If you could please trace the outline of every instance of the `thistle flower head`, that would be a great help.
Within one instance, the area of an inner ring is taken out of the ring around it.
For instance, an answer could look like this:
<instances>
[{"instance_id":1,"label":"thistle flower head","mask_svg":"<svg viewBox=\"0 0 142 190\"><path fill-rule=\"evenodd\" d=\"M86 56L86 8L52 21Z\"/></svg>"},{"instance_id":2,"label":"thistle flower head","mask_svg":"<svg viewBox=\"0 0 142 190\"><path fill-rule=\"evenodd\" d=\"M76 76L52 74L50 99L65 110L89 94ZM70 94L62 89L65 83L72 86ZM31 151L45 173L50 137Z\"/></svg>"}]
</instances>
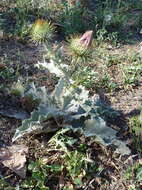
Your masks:
<instances>
[{"instance_id":1,"label":"thistle flower head","mask_svg":"<svg viewBox=\"0 0 142 190\"><path fill-rule=\"evenodd\" d=\"M91 52L91 48L90 48L92 41L92 37L93 31L89 31L85 32L82 36L75 35L70 37L70 40L69 38L67 47L69 55L71 55L73 59L81 61L86 61L90 56Z\"/></svg>"},{"instance_id":2,"label":"thistle flower head","mask_svg":"<svg viewBox=\"0 0 142 190\"><path fill-rule=\"evenodd\" d=\"M54 30L54 26L49 22L47 20L41 19L37 19L39 20L36 20L32 27L31 32L31 37L33 41L40 43L40 42L49 41L52 39Z\"/></svg>"}]
</instances>

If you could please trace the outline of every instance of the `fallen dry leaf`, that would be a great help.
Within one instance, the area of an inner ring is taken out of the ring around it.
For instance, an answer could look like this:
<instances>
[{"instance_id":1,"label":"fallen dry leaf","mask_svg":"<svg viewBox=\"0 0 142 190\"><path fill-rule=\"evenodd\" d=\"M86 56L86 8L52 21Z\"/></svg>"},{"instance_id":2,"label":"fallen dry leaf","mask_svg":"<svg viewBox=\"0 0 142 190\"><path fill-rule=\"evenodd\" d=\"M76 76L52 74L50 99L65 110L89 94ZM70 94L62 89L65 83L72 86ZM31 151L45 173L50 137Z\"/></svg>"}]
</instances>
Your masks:
<instances>
[{"instance_id":1,"label":"fallen dry leaf","mask_svg":"<svg viewBox=\"0 0 142 190\"><path fill-rule=\"evenodd\" d=\"M22 178L25 178L26 174L26 169L25 165L26 159L26 155L28 152L28 147L27 147L24 145L11 145L13 146L9 146L2 148L0 148L0 161L2 164L10 169Z\"/></svg>"}]
</instances>

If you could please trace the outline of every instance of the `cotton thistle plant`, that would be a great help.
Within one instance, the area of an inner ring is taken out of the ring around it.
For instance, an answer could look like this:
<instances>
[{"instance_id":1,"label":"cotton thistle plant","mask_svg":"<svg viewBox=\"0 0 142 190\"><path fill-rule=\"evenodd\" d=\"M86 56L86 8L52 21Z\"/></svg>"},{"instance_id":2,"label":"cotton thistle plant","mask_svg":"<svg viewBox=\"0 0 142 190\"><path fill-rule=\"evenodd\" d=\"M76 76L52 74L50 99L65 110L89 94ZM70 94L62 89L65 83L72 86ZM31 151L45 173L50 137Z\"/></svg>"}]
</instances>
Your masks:
<instances>
[{"instance_id":1,"label":"cotton thistle plant","mask_svg":"<svg viewBox=\"0 0 142 190\"><path fill-rule=\"evenodd\" d=\"M55 27L52 25L54 24L52 24L46 20L42 19L37 19L39 20L36 20L32 27L31 32L31 37L34 42L41 43L46 41L50 41L53 37L53 34L55 30Z\"/></svg>"},{"instance_id":2,"label":"cotton thistle plant","mask_svg":"<svg viewBox=\"0 0 142 190\"><path fill-rule=\"evenodd\" d=\"M85 32L82 36L77 35L71 36L69 40L68 39L67 48L67 52L72 59L73 65L75 61L77 63L78 63L82 62L80 63L84 62L89 61L87 60L91 58L91 45L93 37L93 31L89 31Z\"/></svg>"}]
</instances>

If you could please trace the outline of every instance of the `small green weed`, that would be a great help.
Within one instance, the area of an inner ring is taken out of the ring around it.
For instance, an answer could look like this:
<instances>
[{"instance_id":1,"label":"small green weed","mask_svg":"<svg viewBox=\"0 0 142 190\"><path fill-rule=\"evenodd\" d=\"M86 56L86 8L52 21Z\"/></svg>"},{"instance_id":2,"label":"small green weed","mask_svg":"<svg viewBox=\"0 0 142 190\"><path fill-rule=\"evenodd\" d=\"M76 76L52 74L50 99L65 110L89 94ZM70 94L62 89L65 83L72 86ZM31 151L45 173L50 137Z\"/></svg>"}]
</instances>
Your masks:
<instances>
[{"instance_id":1,"label":"small green weed","mask_svg":"<svg viewBox=\"0 0 142 190\"><path fill-rule=\"evenodd\" d=\"M139 162L136 163L132 165L132 166L127 169L124 175L124 178L128 180L132 180L133 182L133 187L128 188L134 190L139 190L141 189L142 175L142 164Z\"/></svg>"},{"instance_id":2,"label":"small green weed","mask_svg":"<svg viewBox=\"0 0 142 190\"><path fill-rule=\"evenodd\" d=\"M142 133L142 126L141 117L142 113L138 116L132 117L130 120L130 131L133 135L133 146L136 151L140 153L142 153L142 143L141 139Z\"/></svg>"},{"instance_id":3,"label":"small green weed","mask_svg":"<svg viewBox=\"0 0 142 190\"><path fill-rule=\"evenodd\" d=\"M10 84L14 81L16 81L19 76L18 68L19 69L18 64L17 63L16 68L17 69L13 69L12 64L13 66L13 62L11 62L7 56L7 54L4 58L3 56L2 59L0 61L0 80L3 82L0 86L0 88L4 88L3 87Z\"/></svg>"},{"instance_id":4,"label":"small green weed","mask_svg":"<svg viewBox=\"0 0 142 190\"><path fill-rule=\"evenodd\" d=\"M107 74L104 74L104 75L100 81L99 80L99 85L100 87L104 87L106 90L110 92L115 90L118 86L117 83L113 82L113 81L109 75L110 74L105 73Z\"/></svg>"},{"instance_id":5,"label":"small green weed","mask_svg":"<svg viewBox=\"0 0 142 190\"><path fill-rule=\"evenodd\" d=\"M59 21L62 26L63 33L68 36L69 35L77 33L81 33L88 29L89 27L90 29L89 24L91 24L91 18L88 17L91 17L91 16L86 8L83 8L78 5L71 7L67 5L69 4L64 4L64 8L59 16ZM88 21L87 19L88 18Z\"/></svg>"},{"instance_id":6,"label":"small green weed","mask_svg":"<svg viewBox=\"0 0 142 190\"><path fill-rule=\"evenodd\" d=\"M142 70L142 66L140 61L134 61L134 63L132 59L132 63L130 65L126 65L124 66L123 64L123 70L122 68L123 74L124 85L127 87L131 86L135 86L139 84L139 79L141 75Z\"/></svg>"},{"instance_id":7,"label":"small green weed","mask_svg":"<svg viewBox=\"0 0 142 190\"><path fill-rule=\"evenodd\" d=\"M99 170L94 161L89 158L89 154L87 157L87 148L85 144L81 144L79 147L78 144L76 150L71 150L76 143L77 143L77 139L68 136L63 133L65 133L70 130L68 129L62 129L62 130L56 133L50 140L48 144L49 144L49 148L47 150L47 154L51 155L46 157L48 158L39 159L35 162L31 161L28 167L28 169L30 176L22 183L20 187L24 189L29 188L27 189L48 190L50 189L50 180L55 179L56 177L56 181L52 182L52 187L57 184L60 186L59 182L60 178L62 178L64 186L60 189L68 189L72 187L73 189L76 188L83 187L85 184L87 179L91 179L96 174ZM55 156L50 154L53 150L55 153L56 151ZM67 184L69 183L70 185ZM93 176L92 175L93 172Z\"/></svg>"},{"instance_id":8,"label":"small green weed","mask_svg":"<svg viewBox=\"0 0 142 190\"><path fill-rule=\"evenodd\" d=\"M2 80L6 81L7 79L7 81L15 78L14 73L14 69L12 68L8 68L10 67L5 66L3 70L0 71L0 76Z\"/></svg>"},{"instance_id":9,"label":"small green weed","mask_svg":"<svg viewBox=\"0 0 142 190\"><path fill-rule=\"evenodd\" d=\"M114 65L120 65L122 60L121 61L121 57L118 55L109 55L107 56L106 57L106 63L107 67L110 67Z\"/></svg>"},{"instance_id":10,"label":"small green weed","mask_svg":"<svg viewBox=\"0 0 142 190\"><path fill-rule=\"evenodd\" d=\"M110 43L115 46L117 45L118 41L118 34L119 33L115 32L110 33L104 28L97 30L96 35L96 39L97 45L101 45L105 43Z\"/></svg>"},{"instance_id":11,"label":"small green weed","mask_svg":"<svg viewBox=\"0 0 142 190\"><path fill-rule=\"evenodd\" d=\"M11 187L13 186L11 185L7 182L6 183L6 178L10 177L8 176L4 178L1 176L0 177L0 190L15 190L15 187Z\"/></svg>"},{"instance_id":12,"label":"small green weed","mask_svg":"<svg viewBox=\"0 0 142 190\"><path fill-rule=\"evenodd\" d=\"M36 162L31 161L29 165L28 164L28 169L30 173L31 171L31 177L30 177L26 180L25 180L21 186L23 188L27 188L34 189L32 188L39 190L49 190L49 189L46 185L46 184L48 180L48 178L51 172L54 173L55 177L58 173L59 176L59 172L62 170L62 166L53 164L52 165L48 165L44 164L45 163L41 160L37 160Z\"/></svg>"},{"instance_id":13,"label":"small green weed","mask_svg":"<svg viewBox=\"0 0 142 190\"><path fill-rule=\"evenodd\" d=\"M98 73L94 71L93 70L91 67L87 66L86 67L82 67L82 69L81 69L76 73L73 75L73 79L75 82L74 86L75 85L76 86L81 85L86 86L84 87L91 89L94 85L95 87L95 81L97 81L98 77Z\"/></svg>"},{"instance_id":14,"label":"small green weed","mask_svg":"<svg viewBox=\"0 0 142 190\"><path fill-rule=\"evenodd\" d=\"M142 123L140 119L142 114L141 112L140 116L136 116L131 118L130 121L130 125L131 129L130 127L131 132L132 132L136 135L138 136L142 134Z\"/></svg>"},{"instance_id":15,"label":"small green weed","mask_svg":"<svg viewBox=\"0 0 142 190\"><path fill-rule=\"evenodd\" d=\"M14 30L14 35L17 35L21 38L19 39L24 39L24 37L28 34L29 30L29 24L31 23L28 23L28 10L25 8L15 8L15 9L14 11L13 9L15 18L16 24Z\"/></svg>"},{"instance_id":16,"label":"small green weed","mask_svg":"<svg viewBox=\"0 0 142 190\"><path fill-rule=\"evenodd\" d=\"M9 8L8 10L1 14L2 21L1 23L1 27L4 33L9 36L15 36L20 39L23 40L28 35L29 31L30 20L30 16L28 11L26 7L16 7L12 8Z\"/></svg>"},{"instance_id":17,"label":"small green weed","mask_svg":"<svg viewBox=\"0 0 142 190\"><path fill-rule=\"evenodd\" d=\"M62 155L60 155L63 161L62 164L63 167L66 172L66 176L68 176L68 177L76 187L82 187L83 185L83 178L87 178L91 177L91 172L89 171L93 171L97 173L98 169L97 165L96 164L92 159L87 156L87 147L85 144L81 144L76 150L71 151L70 148L74 146L77 142L77 139L76 139L66 136L68 135L63 134L70 129L64 129L60 131L49 141L49 145L53 147L54 146L59 150L64 152L64 154Z\"/></svg>"},{"instance_id":18,"label":"small green weed","mask_svg":"<svg viewBox=\"0 0 142 190\"><path fill-rule=\"evenodd\" d=\"M95 163L92 159L90 159L88 154L87 153L87 148L85 144L81 144L79 147L78 144L76 150L72 150L74 146L77 142L77 139L70 137L65 134L70 129L62 129L53 136L50 140L48 144L49 144L49 149L48 147L47 152L50 156L48 156L44 159L40 159L34 162L30 162L28 169L31 174L31 176L26 180L24 182L21 187L26 188L32 188L40 190L49 190L50 188L50 184L49 186L50 181L48 179L52 180L52 178L56 178L56 182L55 180L51 187L58 184L59 182L60 177L62 176L64 186L63 189L67 189L69 188L68 183L70 183L70 187L74 186L74 189L81 187L85 185L87 179L91 179L99 170ZM52 151L56 152L55 155L50 155ZM93 175L92 177L92 173L93 171Z\"/></svg>"}]
</instances>

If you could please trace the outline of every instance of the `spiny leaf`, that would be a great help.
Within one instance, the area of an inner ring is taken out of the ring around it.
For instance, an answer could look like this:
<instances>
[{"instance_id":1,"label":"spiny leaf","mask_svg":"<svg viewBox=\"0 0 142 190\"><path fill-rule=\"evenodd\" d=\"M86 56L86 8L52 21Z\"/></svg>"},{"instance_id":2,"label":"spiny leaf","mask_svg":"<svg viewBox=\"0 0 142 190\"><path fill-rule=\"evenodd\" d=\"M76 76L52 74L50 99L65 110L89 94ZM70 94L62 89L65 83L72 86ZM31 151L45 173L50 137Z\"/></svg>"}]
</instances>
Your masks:
<instances>
[{"instance_id":1,"label":"spiny leaf","mask_svg":"<svg viewBox=\"0 0 142 190\"><path fill-rule=\"evenodd\" d=\"M50 40L52 39L54 30L54 26L49 22L47 20L41 19L37 19L39 20L36 20L32 27L31 33L31 37L33 41L38 42L38 43L41 42L45 41Z\"/></svg>"},{"instance_id":2,"label":"spiny leaf","mask_svg":"<svg viewBox=\"0 0 142 190\"><path fill-rule=\"evenodd\" d=\"M54 131L59 129L58 125L54 126L49 124L49 119L57 120L59 117L63 118L65 124L61 126L65 128L70 128L74 131L80 131L86 136L95 136L97 141L106 146L109 145L113 145L117 147L116 151L122 154L129 154L130 150L129 149L124 142L118 140L116 136L116 131L106 125L106 122L101 117L101 113L98 108L98 104L95 97L89 97L89 93L84 87L80 86L74 88L72 84L68 84L65 78L61 78L56 86L54 91L50 94L46 92L48 91L43 87L36 88L34 84L32 84L30 89L24 94L32 94L33 92L33 97L40 99L40 103L37 109L31 113L31 118L27 119L22 122L22 126L17 129L15 134L12 141L14 141L26 134L32 133L35 134L43 132L49 132ZM43 124L46 123L46 125Z\"/></svg>"}]
</instances>

